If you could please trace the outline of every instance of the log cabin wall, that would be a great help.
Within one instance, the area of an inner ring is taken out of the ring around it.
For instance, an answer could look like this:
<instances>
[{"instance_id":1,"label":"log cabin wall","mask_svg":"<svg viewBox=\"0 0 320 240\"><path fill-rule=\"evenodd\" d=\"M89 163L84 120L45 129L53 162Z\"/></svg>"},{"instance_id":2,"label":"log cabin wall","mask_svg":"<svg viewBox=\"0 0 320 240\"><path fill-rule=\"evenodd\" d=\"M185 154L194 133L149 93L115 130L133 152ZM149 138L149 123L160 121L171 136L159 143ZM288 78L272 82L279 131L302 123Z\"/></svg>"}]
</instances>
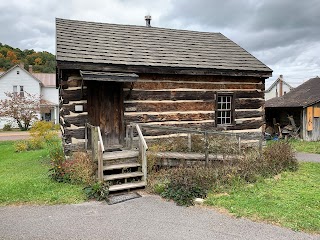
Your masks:
<instances>
[{"instance_id":1,"label":"log cabin wall","mask_svg":"<svg viewBox=\"0 0 320 240\"><path fill-rule=\"evenodd\" d=\"M191 127L201 129L216 129L215 118L216 99L217 93L229 93L233 94L234 100L234 124L223 128L223 130L241 134L241 137L249 141L258 141L262 133L262 126L264 122L264 78L250 77L207 76L185 75L169 75L147 74L139 74L139 78L137 82L124 84L124 119L126 125L132 122L146 123L152 125L162 125L184 127ZM143 133L149 136L148 132ZM150 135L154 135L154 130Z\"/></svg>"},{"instance_id":2,"label":"log cabin wall","mask_svg":"<svg viewBox=\"0 0 320 240\"><path fill-rule=\"evenodd\" d=\"M131 122L146 123L150 125L161 125L183 127L190 127L200 129L217 129L215 122L215 114L217 93L226 93L233 94L234 112L234 124L219 129L240 134L243 139L251 143L257 141L261 136L264 119L264 79L256 77L200 76L192 75L139 74L138 81L131 83L124 83L123 87L124 109L124 125L126 126ZM64 141L65 151L67 154L73 151L84 149L85 133L85 124L88 120L88 92L93 98L95 93L86 87L91 84L83 82L79 72L66 72L62 78L60 90L60 120ZM77 112L76 110L76 105L83 105L83 112ZM147 135L157 135L162 133L153 131L143 133Z\"/></svg>"},{"instance_id":3,"label":"log cabin wall","mask_svg":"<svg viewBox=\"0 0 320 240\"><path fill-rule=\"evenodd\" d=\"M80 75L77 71L64 71L62 75L62 80L60 84L60 121L64 144L64 149L66 154L69 155L71 152L84 149L85 137L85 124L88 120L87 97L87 86L85 86ZM82 111L77 111L77 108L82 106Z\"/></svg>"}]
</instances>

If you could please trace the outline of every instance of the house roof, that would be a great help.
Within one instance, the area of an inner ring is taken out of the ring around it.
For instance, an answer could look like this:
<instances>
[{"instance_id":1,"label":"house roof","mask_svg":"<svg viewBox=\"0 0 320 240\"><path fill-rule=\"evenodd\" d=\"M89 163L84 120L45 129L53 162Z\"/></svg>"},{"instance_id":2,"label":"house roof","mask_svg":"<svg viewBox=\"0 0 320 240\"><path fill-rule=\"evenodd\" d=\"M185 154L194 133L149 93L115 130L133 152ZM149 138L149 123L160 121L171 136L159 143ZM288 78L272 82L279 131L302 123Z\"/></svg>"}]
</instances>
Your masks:
<instances>
[{"instance_id":1,"label":"house roof","mask_svg":"<svg viewBox=\"0 0 320 240\"><path fill-rule=\"evenodd\" d=\"M32 75L41 81L45 87L51 87L56 86L56 74L54 73L32 73Z\"/></svg>"},{"instance_id":2,"label":"house roof","mask_svg":"<svg viewBox=\"0 0 320 240\"><path fill-rule=\"evenodd\" d=\"M306 107L311 105L320 101L320 80L319 76L314 78L310 79L281 97L273 98L265 102L265 107L275 108L276 107Z\"/></svg>"},{"instance_id":3,"label":"house roof","mask_svg":"<svg viewBox=\"0 0 320 240\"><path fill-rule=\"evenodd\" d=\"M151 27L88 22L62 19L56 19L56 57L57 61L122 65L139 66L209 69L222 70L248 71L261 72L268 76L271 76L272 70L238 45L220 33L202 32Z\"/></svg>"},{"instance_id":4,"label":"house roof","mask_svg":"<svg viewBox=\"0 0 320 240\"><path fill-rule=\"evenodd\" d=\"M32 77L38 82L39 82L40 85L43 86L43 83L37 78L29 72L20 66L18 65L14 65L14 66L10 68L10 69L5 72L1 74L0 73L0 78L1 78L7 74L12 71L16 68L18 68L26 73Z\"/></svg>"},{"instance_id":5,"label":"house roof","mask_svg":"<svg viewBox=\"0 0 320 240\"><path fill-rule=\"evenodd\" d=\"M18 67L30 75L39 82L42 86L49 87L55 87L56 85L56 74L54 73L31 73L26 70L19 65L15 65L5 72L0 72L0 78L5 75L9 72L13 70L16 67Z\"/></svg>"},{"instance_id":6,"label":"house roof","mask_svg":"<svg viewBox=\"0 0 320 240\"><path fill-rule=\"evenodd\" d=\"M281 80L279 76L277 79L265 92L270 92L280 81ZM291 91L293 88L293 87L287 83L287 82L282 79L283 84L286 85Z\"/></svg>"}]
</instances>

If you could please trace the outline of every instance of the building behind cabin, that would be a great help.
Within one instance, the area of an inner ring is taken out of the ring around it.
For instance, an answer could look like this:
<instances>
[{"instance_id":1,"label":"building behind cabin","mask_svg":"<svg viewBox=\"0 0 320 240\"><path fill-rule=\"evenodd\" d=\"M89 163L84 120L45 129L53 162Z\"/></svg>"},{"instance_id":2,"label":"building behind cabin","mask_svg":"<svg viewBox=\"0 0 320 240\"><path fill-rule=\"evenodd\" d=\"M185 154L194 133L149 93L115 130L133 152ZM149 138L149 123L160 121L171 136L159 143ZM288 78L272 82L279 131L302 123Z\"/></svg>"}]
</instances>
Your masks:
<instances>
[{"instance_id":1,"label":"building behind cabin","mask_svg":"<svg viewBox=\"0 0 320 240\"><path fill-rule=\"evenodd\" d=\"M280 75L277 79L265 92L265 99L266 101L272 98L276 97L280 97L286 94L292 90L293 88L293 87L283 80L283 75Z\"/></svg>"},{"instance_id":2,"label":"building behind cabin","mask_svg":"<svg viewBox=\"0 0 320 240\"><path fill-rule=\"evenodd\" d=\"M274 98L266 101L266 121L267 125L273 126L273 122L279 123L281 128L286 125L290 124L288 116L292 116L295 121L295 123L300 130L300 137L307 141L320 141L320 80L319 76L314 78L310 79L283 96L278 98Z\"/></svg>"},{"instance_id":3,"label":"building behind cabin","mask_svg":"<svg viewBox=\"0 0 320 240\"><path fill-rule=\"evenodd\" d=\"M23 96L25 92L34 95L42 97L41 106L41 111L39 112L38 119L42 119L58 123L59 115L59 94L58 90L55 85L56 79L56 75L48 73L33 73L30 67L30 72L26 71L23 66L17 65L7 71L0 74L0 99L5 99L6 97L5 92L16 92ZM0 129L2 129L6 123L13 123L13 127L17 127L13 119L9 118L0 118Z\"/></svg>"}]
</instances>

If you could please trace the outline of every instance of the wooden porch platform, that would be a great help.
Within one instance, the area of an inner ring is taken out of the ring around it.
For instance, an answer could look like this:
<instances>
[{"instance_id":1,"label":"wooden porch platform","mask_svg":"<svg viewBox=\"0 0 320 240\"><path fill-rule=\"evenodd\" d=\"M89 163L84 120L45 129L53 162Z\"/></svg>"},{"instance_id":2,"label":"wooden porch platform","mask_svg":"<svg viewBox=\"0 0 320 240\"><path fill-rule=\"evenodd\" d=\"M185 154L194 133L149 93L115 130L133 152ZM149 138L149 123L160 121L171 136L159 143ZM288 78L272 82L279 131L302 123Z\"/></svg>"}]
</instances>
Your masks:
<instances>
[{"instance_id":1,"label":"wooden porch platform","mask_svg":"<svg viewBox=\"0 0 320 240\"><path fill-rule=\"evenodd\" d=\"M182 152L157 152L156 155L158 158L165 159L170 159L170 160L174 159L178 160L201 161L205 161L206 158L204 153L200 153ZM208 160L211 161L216 161L231 160L235 159L239 157L239 155L232 155L212 154L208 154Z\"/></svg>"}]
</instances>

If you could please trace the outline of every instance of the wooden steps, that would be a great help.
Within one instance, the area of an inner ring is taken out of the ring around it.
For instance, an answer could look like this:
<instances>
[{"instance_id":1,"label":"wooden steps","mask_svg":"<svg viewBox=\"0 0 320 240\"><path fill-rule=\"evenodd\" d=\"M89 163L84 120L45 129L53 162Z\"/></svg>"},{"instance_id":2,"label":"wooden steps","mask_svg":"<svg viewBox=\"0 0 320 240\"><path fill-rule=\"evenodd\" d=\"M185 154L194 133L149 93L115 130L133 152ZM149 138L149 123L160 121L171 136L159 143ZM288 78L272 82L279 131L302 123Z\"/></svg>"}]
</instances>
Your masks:
<instances>
[{"instance_id":1,"label":"wooden steps","mask_svg":"<svg viewBox=\"0 0 320 240\"><path fill-rule=\"evenodd\" d=\"M109 191L112 192L124 190L126 190L138 188L144 187L146 186L146 182L142 181L138 182L134 182L122 184L117 185L113 185L109 187Z\"/></svg>"},{"instance_id":2,"label":"wooden steps","mask_svg":"<svg viewBox=\"0 0 320 240\"><path fill-rule=\"evenodd\" d=\"M130 173L114 174L105 176L104 179L105 181L109 181L119 179L125 179L139 177L143 176L143 173L141 172L128 172Z\"/></svg>"},{"instance_id":3,"label":"wooden steps","mask_svg":"<svg viewBox=\"0 0 320 240\"><path fill-rule=\"evenodd\" d=\"M108 170L123 169L131 168L136 167L141 167L141 164L140 164L136 162L134 163L128 163L116 164L104 166L103 170Z\"/></svg>"},{"instance_id":4,"label":"wooden steps","mask_svg":"<svg viewBox=\"0 0 320 240\"><path fill-rule=\"evenodd\" d=\"M104 180L110 183L109 191L114 192L128 190L145 187L147 183L143 179L143 174L141 170L141 164L138 163L139 152L134 150L121 150L117 149L114 151L105 151L103 154L103 176Z\"/></svg>"}]
</instances>

